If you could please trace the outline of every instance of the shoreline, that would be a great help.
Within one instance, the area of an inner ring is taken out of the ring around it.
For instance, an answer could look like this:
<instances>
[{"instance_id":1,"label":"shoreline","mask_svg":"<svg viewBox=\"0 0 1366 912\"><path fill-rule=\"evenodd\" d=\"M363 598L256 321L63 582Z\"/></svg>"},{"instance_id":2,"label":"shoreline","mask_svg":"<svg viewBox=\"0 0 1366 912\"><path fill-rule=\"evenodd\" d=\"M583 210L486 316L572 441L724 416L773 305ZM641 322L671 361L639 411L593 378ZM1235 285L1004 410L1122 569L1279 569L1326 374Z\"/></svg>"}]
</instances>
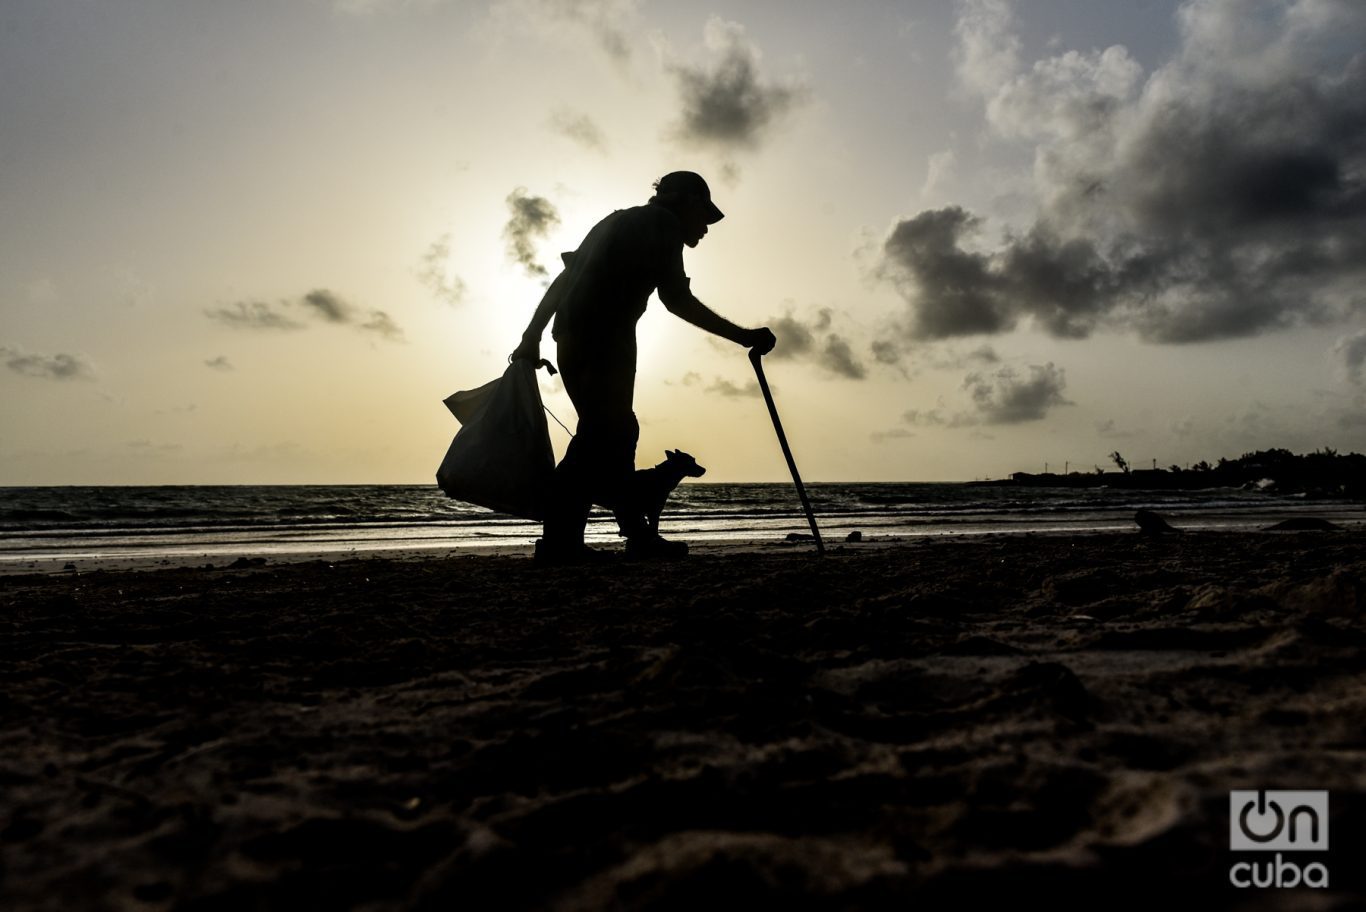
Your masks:
<instances>
[{"instance_id":1,"label":"shoreline","mask_svg":"<svg viewBox=\"0 0 1366 912\"><path fill-rule=\"evenodd\" d=\"M344 540L329 545L268 540L174 545L174 551L167 547L119 545L18 552L0 550L0 577L183 568L225 569L237 565L386 560L416 561L473 557L530 557L534 551L534 534L521 541L405 542L401 540ZM1122 516L1078 522L1024 518L1008 521L920 521L913 518L886 525L859 521L859 517L821 517L822 539L828 549L843 547L860 550L912 545L919 542L987 539L1002 536L1137 535L1131 513ZM758 534L713 533L691 534L664 528L665 537L688 542L691 555L754 553L804 547L814 550L814 543L805 525L792 524L793 531L767 530ZM1304 511L1272 510L1233 512L1171 510L1161 514L1185 534L1277 534L1267 527L1285 519L1305 516ZM609 522L590 522L588 544L619 556L625 544ZM1357 510L1331 509L1317 512L1347 533L1366 531L1366 518ZM861 540L848 542L850 532L859 532Z\"/></svg>"}]
</instances>

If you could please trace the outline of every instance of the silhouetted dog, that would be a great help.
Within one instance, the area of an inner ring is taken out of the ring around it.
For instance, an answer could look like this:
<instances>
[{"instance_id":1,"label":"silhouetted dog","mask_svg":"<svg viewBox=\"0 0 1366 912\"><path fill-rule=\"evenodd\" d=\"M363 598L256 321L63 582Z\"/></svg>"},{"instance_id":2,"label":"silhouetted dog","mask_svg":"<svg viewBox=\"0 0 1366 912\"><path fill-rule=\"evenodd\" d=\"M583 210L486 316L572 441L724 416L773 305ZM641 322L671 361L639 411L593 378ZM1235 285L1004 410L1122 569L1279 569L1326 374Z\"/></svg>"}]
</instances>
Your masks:
<instances>
[{"instance_id":1,"label":"silhouetted dog","mask_svg":"<svg viewBox=\"0 0 1366 912\"><path fill-rule=\"evenodd\" d=\"M701 477L707 470L698 464L692 455L676 450L666 451L666 460L651 468L638 470L634 474L632 481L632 501L636 509L642 512L647 529L657 535L660 515L669 496L684 477Z\"/></svg>"}]
</instances>

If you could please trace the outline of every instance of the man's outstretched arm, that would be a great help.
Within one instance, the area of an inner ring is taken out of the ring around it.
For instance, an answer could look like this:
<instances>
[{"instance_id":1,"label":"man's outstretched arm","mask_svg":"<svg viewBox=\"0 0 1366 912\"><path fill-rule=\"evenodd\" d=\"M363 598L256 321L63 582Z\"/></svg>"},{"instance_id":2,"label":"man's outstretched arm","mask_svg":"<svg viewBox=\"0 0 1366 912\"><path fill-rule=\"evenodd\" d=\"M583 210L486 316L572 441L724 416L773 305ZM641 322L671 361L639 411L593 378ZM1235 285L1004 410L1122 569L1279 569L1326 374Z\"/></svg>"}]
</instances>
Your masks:
<instances>
[{"instance_id":1,"label":"man's outstretched arm","mask_svg":"<svg viewBox=\"0 0 1366 912\"><path fill-rule=\"evenodd\" d=\"M714 312L689 292L685 294L661 294L661 301L669 311L684 320L708 332L729 340L744 347L756 350L761 356L771 351L776 343L776 336L766 327L751 329L742 328Z\"/></svg>"}]
</instances>

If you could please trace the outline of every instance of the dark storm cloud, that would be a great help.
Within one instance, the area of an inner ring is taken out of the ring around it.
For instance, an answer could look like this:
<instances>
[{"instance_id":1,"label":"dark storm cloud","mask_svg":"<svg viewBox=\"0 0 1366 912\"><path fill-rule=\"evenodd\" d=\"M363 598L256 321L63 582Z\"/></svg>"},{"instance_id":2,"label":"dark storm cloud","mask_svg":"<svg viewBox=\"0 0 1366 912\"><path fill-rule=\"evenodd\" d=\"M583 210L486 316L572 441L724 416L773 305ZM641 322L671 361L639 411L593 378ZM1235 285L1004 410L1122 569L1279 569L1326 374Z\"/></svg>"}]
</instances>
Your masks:
<instances>
[{"instance_id":1,"label":"dark storm cloud","mask_svg":"<svg viewBox=\"0 0 1366 912\"><path fill-rule=\"evenodd\" d=\"M443 234L428 247L419 262L417 277L420 283L429 290L439 300L451 306L460 305L466 290L466 284L457 276L448 276L446 266L451 250L450 246L451 238L449 234Z\"/></svg>"},{"instance_id":2,"label":"dark storm cloud","mask_svg":"<svg viewBox=\"0 0 1366 912\"><path fill-rule=\"evenodd\" d=\"M989 256L961 249L959 240L975 227L979 220L957 206L921 213L896 225L884 244L883 275L896 283L904 297L913 304L913 334L918 337L935 339L967 334L1000 332L1013 326L1011 316L1000 300L1000 281L993 273Z\"/></svg>"},{"instance_id":3,"label":"dark storm cloud","mask_svg":"<svg viewBox=\"0 0 1366 912\"><path fill-rule=\"evenodd\" d=\"M600 127L588 115L574 112L566 109L560 109L553 113L550 120L551 129L589 150L602 153L606 152L606 138Z\"/></svg>"},{"instance_id":4,"label":"dark storm cloud","mask_svg":"<svg viewBox=\"0 0 1366 912\"><path fill-rule=\"evenodd\" d=\"M1366 54L1366 18L1350 4L1328 0L1270 3L1252 10L1228 0L1211 0L1182 8L1180 52L1147 78L1122 47L1087 53L1067 52L1001 79L1000 67L1013 64L1018 45L1000 30L1005 4L967 3L965 17L992 24L960 35L960 77L983 92L989 125L1000 138L1033 143L1039 216L1031 227L993 244L979 218L957 206L922 213L897 222L884 242L881 275L896 284L910 307L909 331L922 339L1005 332L1026 320L1058 337L1084 337L1102 325L1133 330L1150 341L1177 343L1245 336L1294 325L1334 321L1362 305L1361 284L1366 275ZM990 38L1003 50L993 56L982 44Z\"/></svg>"},{"instance_id":5,"label":"dark storm cloud","mask_svg":"<svg viewBox=\"0 0 1366 912\"><path fill-rule=\"evenodd\" d=\"M677 136L691 143L726 148L753 148L759 145L773 125L807 98L808 90L800 84L780 84L769 81L760 69L761 52L747 40L742 25L713 18L706 25L706 45L715 57L709 62L692 66L679 64L671 67L682 109L682 120L677 126Z\"/></svg>"},{"instance_id":6,"label":"dark storm cloud","mask_svg":"<svg viewBox=\"0 0 1366 912\"><path fill-rule=\"evenodd\" d=\"M767 324L777 338L777 344L770 356L777 360L810 360L832 373L852 379L865 379L867 369L854 354L850 345L843 337L830 331L833 320L833 311L823 307L812 320L803 320L790 313L771 319Z\"/></svg>"},{"instance_id":7,"label":"dark storm cloud","mask_svg":"<svg viewBox=\"0 0 1366 912\"><path fill-rule=\"evenodd\" d=\"M206 311L206 316L215 321L237 329L262 330L290 330L303 328L303 324L281 313L278 307L262 301L245 301Z\"/></svg>"},{"instance_id":8,"label":"dark storm cloud","mask_svg":"<svg viewBox=\"0 0 1366 912\"><path fill-rule=\"evenodd\" d=\"M21 375L36 378L64 381L69 380L92 380L95 376L93 368L79 356L63 353L48 355L35 354L8 347L0 347L0 359L8 369Z\"/></svg>"},{"instance_id":9,"label":"dark storm cloud","mask_svg":"<svg viewBox=\"0 0 1366 912\"><path fill-rule=\"evenodd\" d=\"M1082 240L1060 241L1039 224L1023 237L1011 239L1003 249L989 254L971 249L965 243L979 227L981 220L959 207L926 211L897 225L884 243L881 275L893 281L912 307L912 333L916 338L935 339L977 334L995 334L1013 329L1022 317L1031 317L1056 337L1085 337L1094 328L1102 310L1114 304L1114 279L1089 242Z\"/></svg>"},{"instance_id":10,"label":"dark storm cloud","mask_svg":"<svg viewBox=\"0 0 1366 912\"><path fill-rule=\"evenodd\" d=\"M545 198L528 195L526 189L518 187L505 199L512 214L503 233L508 245L508 255L513 261L522 265L529 275L544 277L548 275L548 270L537 262L534 245L535 239L546 237L550 228L559 223L560 219L555 207Z\"/></svg>"}]
</instances>

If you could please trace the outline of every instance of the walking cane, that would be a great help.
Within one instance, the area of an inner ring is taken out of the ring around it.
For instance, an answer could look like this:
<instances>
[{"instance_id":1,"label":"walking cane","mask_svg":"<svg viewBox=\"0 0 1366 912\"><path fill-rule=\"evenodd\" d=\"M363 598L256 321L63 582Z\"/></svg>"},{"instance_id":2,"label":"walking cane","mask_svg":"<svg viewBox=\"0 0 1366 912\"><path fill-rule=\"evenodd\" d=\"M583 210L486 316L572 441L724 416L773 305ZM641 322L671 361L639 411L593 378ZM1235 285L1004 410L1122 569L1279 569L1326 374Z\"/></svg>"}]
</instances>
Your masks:
<instances>
[{"instance_id":1,"label":"walking cane","mask_svg":"<svg viewBox=\"0 0 1366 912\"><path fill-rule=\"evenodd\" d=\"M757 350L751 349L749 355L755 370L758 382L766 402L775 430L813 534L818 554L824 555L823 542L811 507L779 418L773 398L762 367L762 356Z\"/></svg>"}]
</instances>

